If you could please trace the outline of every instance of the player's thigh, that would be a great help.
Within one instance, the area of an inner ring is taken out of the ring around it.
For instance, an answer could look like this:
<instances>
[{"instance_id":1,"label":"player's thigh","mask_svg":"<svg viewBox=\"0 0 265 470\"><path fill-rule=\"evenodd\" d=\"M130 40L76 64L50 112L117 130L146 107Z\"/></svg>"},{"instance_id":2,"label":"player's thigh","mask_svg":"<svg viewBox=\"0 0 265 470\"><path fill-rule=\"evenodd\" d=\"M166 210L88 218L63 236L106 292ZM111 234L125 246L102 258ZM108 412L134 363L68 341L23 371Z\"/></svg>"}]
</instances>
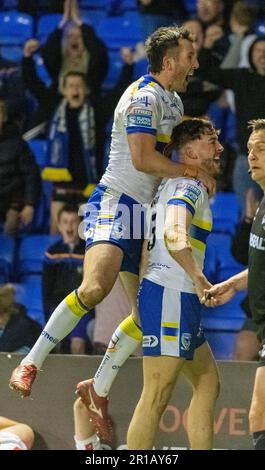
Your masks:
<instances>
[{"instance_id":1,"label":"player's thigh","mask_svg":"<svg viewBox=\"0 0 265 470\"><path fill-rule=\"evenodd\" d=\"M170 397L180 372L185 362L185 359L171 356L145 356L143 359L143 365L144 381L143 396L148 400L153 400L158 407L160 402L164 408L170 398Z\"/></svg>"},{"instance_id":2,"label":"player's thigh","mask_svg":"<svg viewBox=\"0 0 265 470\"><path fill-rule=\"evenodd\" d=\"M195 390L201 390L207 395L208 393L216 395L219 391L219 385L220 381L219 377L219 373L216 362L214 358L211 350L208 343L204 342L202 345L195 350L193 360L191 361L186 361L182 369L182 372L184 375L190 382Z\"/></svg>"},{"instance_id":3,"label":"player's thigh","mask_svg":"<svg viewBox=\"0 0 265 470\"><path fill-rule=\"evenodd\" d=\"M100 286L105 289L109 293L115 282L119 273L123 257L123 252L117 245L105 242L107 243L96 244L92 246L86 251L84 263L84 273L81 288L90 290L94 286Z\"/></svg>"}]
</instances>

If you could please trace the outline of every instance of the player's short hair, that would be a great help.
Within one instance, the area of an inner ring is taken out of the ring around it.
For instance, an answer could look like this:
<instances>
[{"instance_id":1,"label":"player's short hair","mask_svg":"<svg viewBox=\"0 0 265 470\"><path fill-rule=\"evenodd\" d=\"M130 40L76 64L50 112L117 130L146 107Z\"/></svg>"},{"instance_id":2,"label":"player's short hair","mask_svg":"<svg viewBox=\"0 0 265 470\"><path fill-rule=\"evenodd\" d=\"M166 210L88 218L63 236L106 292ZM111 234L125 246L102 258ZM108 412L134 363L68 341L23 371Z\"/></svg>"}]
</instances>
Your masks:
<instances>
[{"instance_id":1,"label":"player's short hair","mask_svg":"<svg viewBox=\"0 0 265 470\"><path fill-rule=\"evenodd\" d=\"M196 38L187 28L175 26L164 27L160 27L153 33L148 37L145 44L147 57L149 62L148 71L154 73L160 73L162 69L163 65L163 59L169 50L178 47L180 39L186 39L191 42L195 42Z\"/></svg>"},{"instance_id":2,"label":"player's short hair","mask_svg":"<svg viewBox=\"0 0 265 470\"><path fill-rule=\"evenodd\" d=\"M171 139L168 145L164 148L164 154L169 157L173 150L179 151L178 150L188 143L201 138L204 135L218 134L220 132L215 129L210 121L206 119L196 118L183 120L181 123L174 127L171 135Z\"/></svg>"},{"instance_id":3,"label":"player's short hair","mask_svg":"<svg viewBox=\"0 0 265 470\"><path fill-rule=\"evenodd\" d=\"M248 127L250 128L252 132L261 130L265 130L265 119L254 119L256 120L252 120L248 121Z\"/></svg>"}]
</instances>

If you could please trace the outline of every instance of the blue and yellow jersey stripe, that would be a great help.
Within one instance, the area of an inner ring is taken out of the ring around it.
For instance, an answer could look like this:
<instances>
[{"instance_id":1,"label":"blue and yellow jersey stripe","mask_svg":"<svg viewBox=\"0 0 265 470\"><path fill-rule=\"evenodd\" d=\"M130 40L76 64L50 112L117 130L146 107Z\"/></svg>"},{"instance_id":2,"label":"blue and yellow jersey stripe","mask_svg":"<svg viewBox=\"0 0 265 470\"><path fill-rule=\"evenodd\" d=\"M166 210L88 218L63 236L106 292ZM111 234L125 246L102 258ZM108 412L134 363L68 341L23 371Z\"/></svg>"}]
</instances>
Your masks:
<instances>
[{"instance_id":1,"label":"blue and yellow jersey stripe","mask_svg":"<svg viewBox=\"0 0 265 470\"><path fill-rule=\"evenodd\" d=\"M168 204L179 205L183 205L191 212L192 216L195 214L195 206L193 202L189 199L184 196L177 195L179 196L174 196L169 199L167 203Z\"/></svg>"}]
</instances>

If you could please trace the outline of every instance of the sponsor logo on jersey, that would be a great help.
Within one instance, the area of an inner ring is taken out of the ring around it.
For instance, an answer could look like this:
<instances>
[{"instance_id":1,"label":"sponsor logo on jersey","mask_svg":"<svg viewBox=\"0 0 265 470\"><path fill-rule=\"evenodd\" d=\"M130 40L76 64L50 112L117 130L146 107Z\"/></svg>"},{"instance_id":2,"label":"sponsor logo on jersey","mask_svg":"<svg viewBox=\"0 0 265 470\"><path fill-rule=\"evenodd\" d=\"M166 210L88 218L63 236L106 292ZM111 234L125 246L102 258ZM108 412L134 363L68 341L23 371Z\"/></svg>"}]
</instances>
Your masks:
<instances>
[{"instance_id":1,"label":"sponsor logo on jersey","mask_svg":"<svg viewBox=\"0 0 265 470\"><path fill-rule=\"evenodd\" d=\"M146 116L152 116L152 111L146 109L140 108L133 108L130 113L131 114L141 115Z\"/></svg>"},{"instance_id":2,"label":"sponsor logo on jersey","mask_svg":"<svg viewBox=\"0 0 265 470\"><path fill-rule=\"evenodd\" d=\"M181 336L181 349L185 349L183 350L188 351L190 348L191 338L191 334L189 333L183 333Z\"/></svg>"},{"instance_id":3,"label":"sponsor logo on jersey","mask_svg":"<svg viewBox=\"0 0 265 470\"><path fill-rule=\"evenodd\" d=\"M141 103L145 105L146 107L151 105L151 103L148 98L148 96L136 96L138 97L134 97L131 99L131 103Z\"/></svg>"},{"instance_id":4,"label":"sponsor logo on jersey","mask_svg":"<svg viewBox=\"0 0 265 470\"><path fill-rule=\"evenodd\" d=\"M140 126L152 128L152 115L146 116L138 114L129 114L127 118L127 126Z\"/></svg>"},{"instance_id":5,"label":"sponsor logo on jersey","mask_svg":"<svg viewBox=\"0 0 265 470\"><path fill-rule=\"evenodd\" d=\"M181 196L182 196L188 199L194 204L196 203L199 198L199 197L201 194L201 190L193 185L189 184L185 183L187 184L180 183L180 184L176 186L176 189L174 195Z\"/></svg>"},{"instance_id":6,"label":"sponsor logo on jersey","mask_svg":"<svg viewBox=\"0 0 265 470\"><path fill-rule=\"evenodd\" d=\"M158 342L158 338L155 336L153 335L143 336L143 347L150 347L152 348L157 346Z\"/></svg>"}]
</instances>

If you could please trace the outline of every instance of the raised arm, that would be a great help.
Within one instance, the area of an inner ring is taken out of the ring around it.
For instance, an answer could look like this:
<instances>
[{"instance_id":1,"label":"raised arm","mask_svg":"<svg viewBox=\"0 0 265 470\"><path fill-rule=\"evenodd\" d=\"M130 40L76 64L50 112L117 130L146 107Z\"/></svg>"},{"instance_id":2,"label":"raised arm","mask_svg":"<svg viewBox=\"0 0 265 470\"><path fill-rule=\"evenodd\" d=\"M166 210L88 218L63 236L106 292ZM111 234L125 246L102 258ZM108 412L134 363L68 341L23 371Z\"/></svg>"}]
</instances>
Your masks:
<instances>
[{"instance_id":1,"label":"raised arm","mask_svg":"<svg viewBox=\"0 0 265 470\"><path fill-rule=\"evenodd\" d=\"M173 162L160 152L156 150L156 136L146 133L134 133L132 134L128 134L128 141L134 167L139 171L159 177L175 178L181 176L187 176L197 178L202 181L208 190L209 194L213 194L215 190L215 180L205 173L204 171L189 167L183 164Z\"/></svg>"}]
</instances>

